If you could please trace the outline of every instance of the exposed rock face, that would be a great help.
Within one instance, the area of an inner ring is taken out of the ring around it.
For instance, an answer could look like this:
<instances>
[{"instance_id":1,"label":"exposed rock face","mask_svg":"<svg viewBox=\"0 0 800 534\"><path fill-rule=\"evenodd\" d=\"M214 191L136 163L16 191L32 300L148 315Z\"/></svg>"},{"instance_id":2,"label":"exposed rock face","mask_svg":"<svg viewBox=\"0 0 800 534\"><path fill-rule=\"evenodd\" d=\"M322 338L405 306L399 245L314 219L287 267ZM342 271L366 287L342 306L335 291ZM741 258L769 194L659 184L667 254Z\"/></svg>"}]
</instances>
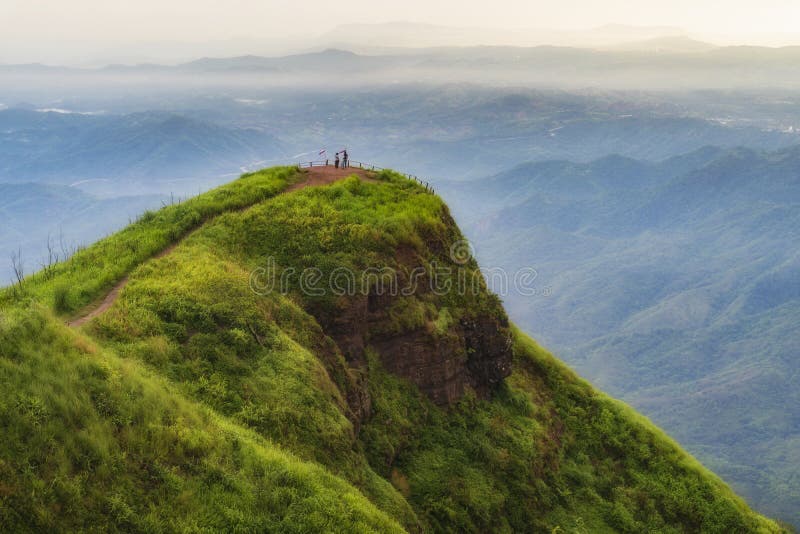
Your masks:
<instances>
[{"instance_id":1,"label":"exposed rock face","mask_svg":"<svg viewBox=\"0 0 800 534\"><path fill-rule=\"evenodd\" d=\"M463 316L443 331L432 331L429 324L396 332L386 326L391 320L389 311L398 296L372 294L345 298L341 301L337 312L323 312L311 310L327 335L335 341L351 369L364 369L366 365L365 350L371 346L379 354L383 365L388 371L411 381L435 403L442 406L456 403L470 388L478 397L485 398L511 373L512 356L510 335L507 318L500 305L489 311L463 310ZM367 392L355 395L356 403L350 406L355 415L368 416L369 399ZM427 294L423 283L418 294L436 303L435 297Z\"/></svg>"},{"instance_id":2,"label":"exposed rock face","mask_svg":"<svg viewBox=\"0 0 800 534\"><path fill-rule=\"evenodd\" d=\"M403 335L378 341L374 344L380 354L383 365L391 372L408 379L416 385L437 405L449 405L461 399L469 387L473 389L479 397L486 398L501 381L511 373L511 352L509 338L498 323L488 316L482 316L477 319L463 321L461 325L454 327L454 334L443 338L432 335L424 330L416 330Z\"/></svg>"},{"instance_id":3,"label":"exposed rock face","mask_svg":"<svg viewBox=\"0 0 800 534\"><path fill-rule=\"evenodd\" d=\"M397 375L408 379L420 388L435 404L446 405L458 401L464 394L466 385L470 382L463 346L450 338L443 339L437 338L422 330L416 330L400 336L376 341L374 345L380 354L382 363L387 370Z\"/></svg>"},{"instance_id":4,"label":"exposed rock face","mask_svg":"<svg viewBox=\"0 0 800 534\"><path fill-rule=\"evenodd\" d=\"M364 358L365 342L368 332L368 312L367 305L368 299L364 297L342 299L338 312L316 317L324 330L336 343L347 361L353 366L361 366L366 363Z\"/></svg>"},{"instance_id":5,"label":"exposed rock face","mask_svg":"<svg viewBox=\"0 0 800 534\"><path fill-rule=\"evenodd\" d=\"M357 435L361 424L371 416L371 399L367 383L364 341L367 333L366 327L367 323L366 299L343 302L341 313L333 313L329 311L311 310L318 322L322 326L326 341L316 348L317 354L321 355L329 375L334 379L345 397L349 411L347 415L353 424Z\"/></svg>"},{"instance_id":6,"label":"exposed rock face","mask_svg":"<svg viewBox=\"0 0 800 534\"><path fill-rule=\"evenodd\" d=\"M467 354L467 366L470 384L481 397L487 397L493 389L501 383L503 379L511 374L512 368L512 342L508 329L509 324L505 315L499 318L487 315L481 315L474 319L462 319L461 324L464 333L463 337Z\"/></svg>"}]
</instances>

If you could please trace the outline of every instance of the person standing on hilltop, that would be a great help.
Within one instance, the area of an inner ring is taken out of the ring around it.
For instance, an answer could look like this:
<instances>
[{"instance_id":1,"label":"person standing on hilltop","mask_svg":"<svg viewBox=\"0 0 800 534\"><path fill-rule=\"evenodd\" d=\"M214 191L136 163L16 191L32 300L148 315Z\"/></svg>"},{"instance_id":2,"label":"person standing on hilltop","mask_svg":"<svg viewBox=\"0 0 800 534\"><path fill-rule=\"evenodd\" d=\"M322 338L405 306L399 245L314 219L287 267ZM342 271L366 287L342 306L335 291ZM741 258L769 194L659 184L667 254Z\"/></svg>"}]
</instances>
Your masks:
<instances>
[{"instance_id":1,"label":"person standing on hilltop","mask_svg":"<svg viewBox=\"0 0 800 534\"><path fill-rule=\"evenodd\" d=\"M334 162L335 168L337 168L338 170L340 163L340 159L339 152L336 152L335 154L335 158Z\"/></svg>"},{"instance_id":2,"label":"person standing on hilltop","mask_svg":"<svg viewBox=\"0 0 800 534\"><path fill-rule=\"evenodd\" d=\"M342 152L343 156L342 163L343 168L345 168L349 166L349 157L347 152L345 148Z\"/></svg>"}]
</instances>

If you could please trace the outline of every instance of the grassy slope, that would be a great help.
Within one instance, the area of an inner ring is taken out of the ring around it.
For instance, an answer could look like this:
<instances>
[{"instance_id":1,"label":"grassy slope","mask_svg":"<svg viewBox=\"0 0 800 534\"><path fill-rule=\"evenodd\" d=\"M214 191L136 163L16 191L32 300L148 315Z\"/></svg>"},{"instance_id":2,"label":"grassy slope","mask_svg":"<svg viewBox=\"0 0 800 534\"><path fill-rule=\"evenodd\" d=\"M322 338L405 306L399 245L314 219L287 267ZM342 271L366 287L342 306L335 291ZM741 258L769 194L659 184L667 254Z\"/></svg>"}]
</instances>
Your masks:
<instances>
[{"instance_id":1,"label":"grassy slope","mask_svg":"<svg viewBox=\"0 0 800 534\"><path fill-rule=\"evenodd\" d=\"M290 531L424 529L456 531L560 530L564 531L777 532L779 526L752 513L731 491L643 418L595 391L519 332L515 332L515 372L490 402L468 397L451 410L438 409L408 383L384 372L374 352L364 376L355 376L306 308L337 304L274 294L259 298L248 289L249 271L273 255L281 266L318 265L323 270L391 263L394 249L405 245L428 259L457 235L440 201L392 174L381 175L384 183L366 185L354 179L333 186L270 198L296 178L285 169L254 174L185 204L145 216L140 222L84 251L49 274L28 281L22 294L3 293L0 329L0 389L13 393L0 400L0 451L0 526L21 527L159 529L242 528ZM67 313L99 298L108 287L133 270L119 301L81 333L69 332L48 309ZM486 295L478 301L408 299L398 311L398 329L407 321L430 321L434 328L469 305L492 305ZM358 380L368 380L374 414L357 435L346 415L345 390ZM232 211L201 227L165 258L145 260L210 217L264 200L249 211Z\"/></svg>"},{"instance_id":2,"label":"grassy slope","mask_svg":"<svg viewBox=\"0 0 800 534\"><path fill-rule=\"evenodd\" d=\"M319 466L301 460L195 402L186 399L176 388L138 363L100 349L87 338L69 331L45 312L33 309L5 316L0 331L0 383L5 394L0 401L0 481L0 525L4 531L70 531L74 530L164 532L199 529L298 532L321 531L332 525L375 532L400 531L400 526L352 487Z\"/></svg>"}]
</instances>

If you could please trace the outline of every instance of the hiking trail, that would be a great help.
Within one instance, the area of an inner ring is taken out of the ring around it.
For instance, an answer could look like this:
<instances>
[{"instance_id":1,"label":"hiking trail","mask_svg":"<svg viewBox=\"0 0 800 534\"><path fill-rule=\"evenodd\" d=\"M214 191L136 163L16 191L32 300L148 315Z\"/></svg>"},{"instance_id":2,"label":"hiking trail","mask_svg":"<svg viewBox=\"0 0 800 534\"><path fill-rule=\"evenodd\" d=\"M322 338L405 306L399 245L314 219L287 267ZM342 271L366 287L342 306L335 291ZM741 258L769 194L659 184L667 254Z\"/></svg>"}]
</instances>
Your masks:
<instances>
[{"instance_id":1,"label":"hiking trail","mask_svg":"<svg viewBox=\"0 0 800 534\"><path fill-rule=\"evenodd\" d=\"M354 175L365 181L374 182L371 172L361 168L336 168L332 166L316 166L302 169L298 172L305 174L305 178L291 185L279 194L289 193L309 187L325 186ZM112 288L99 305L87 313L66 323L69 327L78 328L108 310L117 300L121 291L127 284L130 276L126 275L118 282ZM199 227L189 232L177 241L142 263L165 257L169 254L188 237L204 225L203 223ZM245 207L242 211L249 209L253 205Z\"/></svg>"}]
</instances>

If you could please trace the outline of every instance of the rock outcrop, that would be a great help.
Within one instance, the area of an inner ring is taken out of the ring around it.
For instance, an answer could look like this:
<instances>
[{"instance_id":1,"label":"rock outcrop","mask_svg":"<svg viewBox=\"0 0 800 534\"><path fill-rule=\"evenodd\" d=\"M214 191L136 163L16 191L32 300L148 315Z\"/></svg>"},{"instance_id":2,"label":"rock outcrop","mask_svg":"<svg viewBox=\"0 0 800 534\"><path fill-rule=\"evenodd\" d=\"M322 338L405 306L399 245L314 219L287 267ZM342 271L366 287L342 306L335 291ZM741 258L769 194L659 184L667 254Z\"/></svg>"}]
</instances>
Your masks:
<instances>
[{"instance_id":1,"label":"rock outcrop","mask_svg":"<svg viewBox=\"0 0 800 534\"><path fill-rule=\"evenodd\" d=\"M421 283L412 295L371 294L343 297L335 310L311 310L327 335L335 342L352 370L364 369L366 365L366 351L371 348L379 355L383 367L390 372L411 381L437 405L446 406L458 402L470 389L480 398L488 398L492 392L511 372L512 362L511 339L507 317L500 304L477 310L467 306L457 311L457 318L441 330L434 329L428 322L408 328L392 324L391 310L397 299L418 299L430 304L438 311L443 305L439 298L431 293L427 283ZM366 391L348 393L358 402L349 406L355 415L368 416L369 397ZM411 272L420 261L405 252L400 272ZM406 282L401 276L400 287Z\"/></svg>"}]
</instances>

